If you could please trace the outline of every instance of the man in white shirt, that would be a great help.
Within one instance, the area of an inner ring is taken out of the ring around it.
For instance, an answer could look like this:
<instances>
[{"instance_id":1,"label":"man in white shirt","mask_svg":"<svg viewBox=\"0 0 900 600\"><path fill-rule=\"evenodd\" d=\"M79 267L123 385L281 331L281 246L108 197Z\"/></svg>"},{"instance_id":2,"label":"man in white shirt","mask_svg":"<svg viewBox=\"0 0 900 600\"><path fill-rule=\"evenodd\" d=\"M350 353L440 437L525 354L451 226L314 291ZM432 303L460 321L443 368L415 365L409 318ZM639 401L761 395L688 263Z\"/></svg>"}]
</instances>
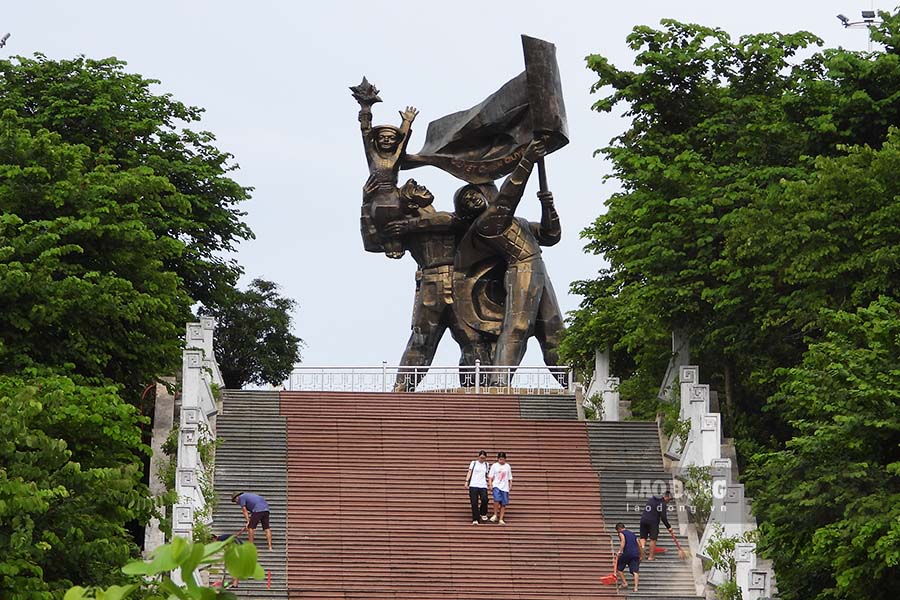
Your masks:
<instances>
[{"instance_id":1,"label":"man in white shirt","mask_svg":"<svg viewBox=\"0 0 900 600\"><path fill-rule=\"evenodd\" d=\"M478 454L477 459L471 462L467 473L465 485L469 492L472 515L472 525L478 525L480 520L487 521L488 499L488 489L487 476L489 464L486 461L487 452L481 449Z\"/></svg>"},{"instance_id":2,"label":"man in white shirt","mask_svg":"<svg viewBox=\"0 0 900 600\"><path fill-rule=\"evenodd\" d=\"M494 502L494 511L490 521L497 522L499 513L499 525L506 525L504 518L507 507L509 503L509 495L511 487L512 474L511 467L506 461L506 452L499 452L496 463L491 466L488 476L488 484L492 489L492 494Z\"/></svg>"}]
</instances>

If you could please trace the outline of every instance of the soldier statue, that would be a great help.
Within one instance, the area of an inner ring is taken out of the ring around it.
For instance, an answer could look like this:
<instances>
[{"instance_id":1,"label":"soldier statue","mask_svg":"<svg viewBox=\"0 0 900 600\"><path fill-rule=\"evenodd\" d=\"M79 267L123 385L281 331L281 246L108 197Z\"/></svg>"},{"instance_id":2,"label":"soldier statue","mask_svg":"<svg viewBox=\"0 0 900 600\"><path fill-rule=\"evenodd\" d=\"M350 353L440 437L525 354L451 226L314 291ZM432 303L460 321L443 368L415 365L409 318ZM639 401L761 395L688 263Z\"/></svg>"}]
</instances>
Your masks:
<instances>
[{"instance_id":1,"label":"soldier statue","mask_svg":"<svg viewBox=\"0 0 900 600\"><path fill-rule=\"evenodd\" d=\"M495 368L490 383L508 387L510 376L523 359L530 336L538 339L547 366L558 366L558 349L564 329L562 314L542 257L541 246L553 246L562 235L552 193L547 189L542 157L568 144L567 123L553 44L523 35L525 70L477 105L430 122L422 150L413 156L406 153L417 111L412 106L401 112L402 126L372 126L372 105L381 101L377 89L365 79L351 90L360 107L359 117L369 171L361 211L361 230L365 249L399 259L408 250L418 264L411 334L402 358L396 389L413 391L431 364L443 333L449 329L461 350L460 366L472 366L477 361ZM454 196L454 213L441 212L432 207L433 195L412 178L398 189L399 169L436 166L467 182ZM539 166L541 222L529 222L515 214L535 164ZM499 192L493 182L506 175Z\"/></svg>"},{"instance_id":2,"label":"soldier statue","mask_svg":"<svg viewBox=\"0 0 900 600\"><path fill-rule=\"evenodd\" d=\"M507 178L497 194L491 200L485 196L484 186L470 184L458 189L454 201L457 216L471 224L459 247L455 263L457 271L465 273L492 254L501 258L506 265L504 284L506 293L502 323L494 359L496 366L518 366L524 356L528 339L533 335L540 343L545 363L549 366L558 366L558 348L564 328L562 314L542 257L541 246L554 246L561 238L561 227L550 191L537 192L543 209L540 223L514 216L535 162L544 156L546 149L543 141L535 140L527 148L515 169Z\"/></svg>"}]
</instances>

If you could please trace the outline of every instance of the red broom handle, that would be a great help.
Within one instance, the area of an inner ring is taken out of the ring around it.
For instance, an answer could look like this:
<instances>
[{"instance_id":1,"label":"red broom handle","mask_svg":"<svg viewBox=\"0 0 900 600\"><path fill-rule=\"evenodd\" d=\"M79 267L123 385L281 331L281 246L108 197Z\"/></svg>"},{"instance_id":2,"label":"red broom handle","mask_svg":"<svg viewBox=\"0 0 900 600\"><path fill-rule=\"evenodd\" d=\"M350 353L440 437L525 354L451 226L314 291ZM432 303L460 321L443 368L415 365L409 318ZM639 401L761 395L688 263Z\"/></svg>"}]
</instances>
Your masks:
<instances>
[{"instance_id":1,"label":"red broom handle","mask_svg":"<svg viewBox=\"0 0 900 600\"><path fill-rule=\"evenodd\" d=\"M681 551L682 549L673 531L669 530L671 536L678 550Z\"/></svg>"}]
</instances>

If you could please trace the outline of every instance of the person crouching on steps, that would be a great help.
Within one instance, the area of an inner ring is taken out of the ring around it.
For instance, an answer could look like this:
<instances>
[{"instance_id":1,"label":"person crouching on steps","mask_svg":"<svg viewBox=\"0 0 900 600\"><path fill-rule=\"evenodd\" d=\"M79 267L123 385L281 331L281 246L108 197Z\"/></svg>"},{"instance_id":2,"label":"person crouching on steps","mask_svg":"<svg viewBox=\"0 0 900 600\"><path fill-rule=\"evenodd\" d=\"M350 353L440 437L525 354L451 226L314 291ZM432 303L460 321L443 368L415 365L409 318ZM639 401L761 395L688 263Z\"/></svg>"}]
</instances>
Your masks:
<instances>
[{"instance_id":1,"label":"person crouching on steps","mask_svg":"<svg viewBox=\"0 0 900 600\"><path fill-rule=\"evenodd\" d=\"M634 593L638 591L640 556L641 552L639 546L636 535L632 532L626 529L623 523L617 523L615 527L618 534L620 543L617 553L616 573L621 579L621 583L622 589L627 589L628 585L625 577L624 570L627 566L634 579Z\"/></svg>"},{"instance_id":2,"label":"person crouching on steps","mask_svg":"<svg viewBox=\"0 0 900 600\"><path fill-rule=\"evenodd\" d=\"M465 485L468 490L471 507L472 525L478 525L480 520L487 521L488 499L487 473L490 465L486 461L487 453L482 449L478 454L477 459L472 461L469 466Z\"/></svg>"},{"instance_id":3,"label":"person crouching on steps","mask_svg":"<svg viewBox=\"0 0 900 600\"><path fill-rule=\"evenodd\" d=\"M499 525L506 525L504 518L509 501L512 476L511 467L506 461L506 452L499 452L497 456L497 462L491 466L488 477L488 484L492 489L492 494L494 502L494 511L490 521L497 522L499 517Z\"/></svg>"},{"instance_id":4,"label":"person crouching on steps","mask_svg":"<svg viewBox=\"0 0 900 600\"><path fill-rule=\"evenodd\" d=\"M255 530L258 524L262 524L263 529L265 534L269 551L272 551L272 536L270 526L270 517L269 506L266 500L261 496L252 493L236 492L231 497L233 503L239 504L241 506L248 530L249 543L254 543L254 536Z\"/></svg>"}]
</instances>

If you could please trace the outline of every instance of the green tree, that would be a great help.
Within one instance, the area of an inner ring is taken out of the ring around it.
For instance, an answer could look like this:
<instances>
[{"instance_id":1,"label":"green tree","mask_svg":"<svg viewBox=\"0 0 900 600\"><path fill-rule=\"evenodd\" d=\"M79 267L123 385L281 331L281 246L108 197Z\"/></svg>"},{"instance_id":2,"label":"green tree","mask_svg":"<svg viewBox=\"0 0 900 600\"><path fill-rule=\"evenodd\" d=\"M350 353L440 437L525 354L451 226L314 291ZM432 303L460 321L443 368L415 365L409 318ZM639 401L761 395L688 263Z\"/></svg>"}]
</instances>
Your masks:
<instances>
[{"instance_id":1,"label":"green tree","mask_svg":"<svg viewBox=\"0 0 900 600\"><path fill-rule=\"evenodd\" d=\"M153 91L156 81L125 72L123 61L80 59L56 61L39 56L0 61L0 307L0 448L0 598L50 598L74 583L105 586L123 580L119 568L137 550L124 525L144 522L152 511L145 486L140 483L147 454L141 443L140 420L125 399L137 403L139 391L158 376L173 372L179 363L183 328L196 301L211 306L230 291L242 271L233 260L222 258L238 241L252 237L237 206L250 192L230 178L232 156L215 148L212 133L190 130L203 111Z\"/></svg>"},{"instance_id":2,"label":"green tree","mask_svg":"<svg viewBox=\"0 0 900 600\"><path fill-rule=\"evenodd\" d=\"M122 401L115 386L99 387L80 385L68 378L29 371L22 376L0 376L0 569L0 597L15 600L50 600L75 583L86 585L109 585L123 579L118 569L137 551L125 524L133 520L146 520L152 508L142 477L141 457L150 451L141 441L140 424L145 422L134 407Z\"/></svg>"},{"instance_id":3,"label":"green tree","mask_svg":"<svg viewBox=\"0 0 900 600\"><path fill-rule=\"evenodd\" d=\"M585 295L563 345L567 357L587 363L595 349L612 344L614 369L637 407L656 412L654 395L669 353L669 332L675 329L690 332L693 358L724 395L727 425L735 434L741 460L755 453L763 458L750 493L761 495L762 551L775 558L780 592L786 598L862 598L869 589L885 595L896 577L894 555L885 551L879 564L865 564L879 535L891 541L897 516L881 502L896 502L896 436L884 427L872 442L886 444L881 452L842 433L848 452L809 435L833 411L840 425L850 412L880 428L880 418L898 420L885 406L854 404L830 393L828 410L814 418L817 402L806 412L777 410L779 402L787 402L782 377L804 367L809 382L816 378L809 357L835 325L822 315L852 314L883 296L900 297L900 135L890 127L900 122L900 15L881 13L884 23L871 33L886 49L872 54L825 48L800 61L794 55L822 42L810 34L754 34L733 40L721 30L664 20L661 30L638 26L629 38L639 71L620 71L599 55L587 59L600 78L595 89L611 86L613 92L594 105L603 112L625 103L631 126L604 150L623 189L608 200L606 213L584 232L588 251L605 256L611 265L595 279L575 283L572 289ZM858 462L871 449L867 485L829 490L859 473ZM811 449L807 455L791 458L795 442ZM880 385L857 377L858 393ZM799 393L789 402L796 407L809 400ZM860 588L864 571L871 581Z\"/></svg>"},{"instance_id":4,"label":"green tree","mask_svg":"<svg viewBox=\"0 0 900 600\"><path fill-rule=\"evenodd\" d=\"M95 60L81 57L70 60L51 60L38 53L33 59L18 57L0 61L0 114L7 109L17 112L22 126L36 135L42 128L58 134L65 143L87 146L92 153L85 158L88 170L100 165L124 171L137 168L146 169L169 183L166 192L145 196L134 194L130 199L150 230L159 238L180 242L184 250L166 259L165 268L178 274L192 299L205 304L214 302L219 290L234 286L242 269L232 260L221 258L222 254L234 249L235 242L253 237L236 206L249 197L250 189L240 186L227 175L238 166L229 163L231 155L214 147L215 136L205 131L194 131L188 127L200 120L203 110L151 90L161 82L124 71L125 63L114 58Z\"/></svg>"},{"instance_id":5,"label":"green tree","mask_svg":"<svg viewBox=\"0 0 900 600\"><path fill-rule=\"evenodd\" d=\"M189 318L191 301L178 274L166 268L184 254L184 243L171 237L160 237L149 228L141 205L161 201L172 194L172 184L146 167L119 168L107 154L93 152L88 146L67 144L56 134L41 129L33 135L10 109L0 119L0 292L0 372L13 373L39 364L102 382L114 382L133 392L176 365L184 320Z\"/></svg>"},{"instance_id":6,"label":"green tree","mask_svg":"<svg viewBox=\"0 0 900 600\"><path fill-rule=\"evenodd\" d=\"M873 34L889 51L871 54L828 49L797 62L795 54L822 42L809 33L745 35L736 40L717 29L663 20L663 28L637 27L627 39L640 71L619 70L601 56L588 56L588 65L600 76L594 90L611 87L613 92L593 105L602 113L624 103L632 124L601 152L613 162L613 176L623 188L607 200L607 212L583 232L588 251L605 257L611 265L595 279L574 283L573 290L585 296L562 349L570 360L588 365L594 349L611 344L617 374L648 382L637 394L653 397L668 355L669 331L689 331L695 357L724 389L728 413L755 413L776 387L771 375L778 367L797 363L805 350L804 331L813 325L820 307L839 305L840 299L823 285L817 289L782 279L805 269L802 265L787 267L782 259L772 269L759 262L758 235L778 235L767 221L772 204L783 203L784 181L805 182L813 175L817 156L839 156L847 145L866 144L877 150L886 138L889 124L900 122L900 60L893 41L900 36L900 16L883 14L884 24ZM868 290L868 300L886 291L875 282L847 282ZM786 260L794 249L768 242L766 248ZM788 216L778 216L782 232L794 232ZM824 231L825 237L838 238L841 231ZM865 211L863 196L855 204Z\"/></svg>"},{"instance_id":7,"label":"green tree","mask_svg":"<svg viewBox=\"0 0 900 600\"><path fill-rule=\"evenodd\" d=\"M292 299L280 296L276 283L260 279L254 279L245 292L233 288L214 306L201 308L200 313L214 317L218 323L214 340L215 352L226 388L239 389L248 383L277 385L285 380L300 357L301 339L291 333L293 312L297 303Z\"/></svg>"},{"instance_id":8,"label":"green tree","mask_svg":"<svg viewBox=\"0 0 900 600\"><path fill-rule=\"evenodd\" d=\"M820 326L824 334L811 344L799 366L778 371L783 381L778 392L769 400L768 409L784 417L792 429L792 438L778 449L756 455L750 474L754 511L762 522L761 549L774 559L781 599L831 599L886 600L896 598L900 576L900 369L896 358L900 355L900 302L885 297L855 311L823 310Z\"/></svg>"}]
</instances>

